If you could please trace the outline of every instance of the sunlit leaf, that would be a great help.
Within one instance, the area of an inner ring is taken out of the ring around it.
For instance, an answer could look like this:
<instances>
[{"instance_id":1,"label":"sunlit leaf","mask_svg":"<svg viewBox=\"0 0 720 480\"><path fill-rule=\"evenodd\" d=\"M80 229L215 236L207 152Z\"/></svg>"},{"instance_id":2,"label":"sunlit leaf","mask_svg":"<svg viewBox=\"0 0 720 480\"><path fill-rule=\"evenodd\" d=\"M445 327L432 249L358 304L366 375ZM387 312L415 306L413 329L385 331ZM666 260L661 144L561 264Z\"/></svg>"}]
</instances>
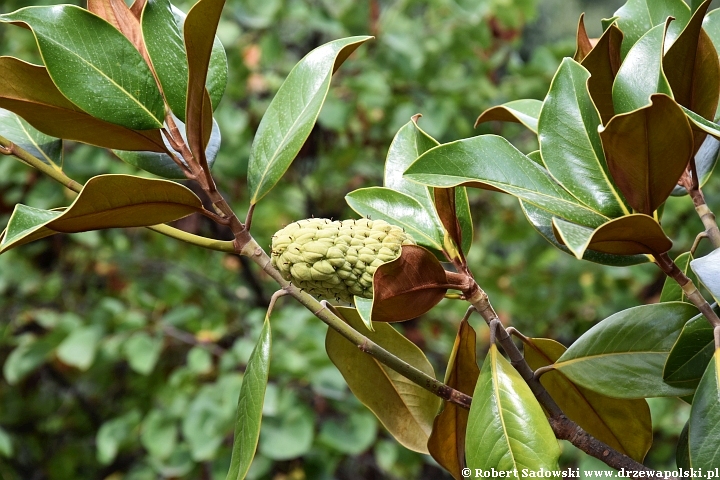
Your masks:
<instances>
[{"instance_id":1,"label":"sunlit leaf","mask_svg":"<svg viewBox=\"0 0 720 480\"><path fill-rule=\"evenodd\" d=\"M365 36L347 38L334 41L317 48L308 54L293 68L268 108L260 124L252 145L248 169L248 185L251 197L250 202L254 204L270 191L289 167L312 130L328 92L332 75L355 49L370 38Z\"/></svg>"},{"instance_id":2,"label":"sunlit leaf","mask_svg":"<svg viewBox=\"0 0 720 480\"><path fill-rule=\"evenodd\" d=\"M627 54L630 49L644 34L657 25L664 24L669 16L676 20L671 23L667 36L668 47L674 41L691 18L690 8L681 0L628 0L622 7L615 12L615 17L620 28L625 35L622 47L623 57Z\"/></svg>"},{"instance_id":3,"label":"sunlit leaf","mask_svg":"<svg viewBox=\"0 0 720 480\"><path fill-rule=\"evenodd\" d=\"M164 103L148 65L129 40L110 24L82 8L70 5L47 7L28 7L9 14L0 15L0 22L24 24L31 28L36 38L40 51L52 80L65 97L94 117L129 128L139 130L161 128L164 115Z\"/></svg>"},{"instance_id":4,"label":"sunlit leaf","mask_svg":"<svg viewBox=\"0 0 720 480\"><path fill-rule=\"evenodd\" d=\"M629 113L615 116L600 133L609 169L617 186L621 190L629 204L638 212L650 215L664 202L673 190L694 152L693 134L683 110L670 97L661 94L651 96L651 105Z\"/></svg>"},{"instance_id":5,"label":"sunlit leaf","mask_svg":"<svg viewBox=\"0 0 720 480\"><path fill-rule=\"evenodd\" d=\"M525 99L521 100L517 100L493 107L483 112L478 118L475 123L475 127L483 123L491 121L501 121L519 123L523 124L534 133L537 133L537 125L542 106L542 101L533 99Z\"/></svg>"},{"instance_id":6,"label":"sunlit leaf","mask_svg":"<svg viewBox=\"0 0 720 480\"><path fill-rule=\"evenodd\" d=\"M235 426L235 434L230 469L227 476L227 480L243 480L254 457L260 433L263 405L268 380L270 361L271 331L269 316L266 316L260 336L248 362L245 372L238 402Z\"/></svg>"},{"instance_id":7,"label":"sunlit leaf","mask_svg":"<svg viewBox=\"0 0 720 480\"><path fill-rule=\"evenodd\" d=\"M605 319L583 334L555 363L555 368L568 377L572 382L589 389L615 398L642 398L664 396L680 396L692 393L693 389L670 386L663 381L662 372L668 356L685 323L699 312L693 305L679 302L670 302L640 306L624 310Z\"/></svg>"},{"instance_id":8,"label":"sunlit leaf","mask_svg":"<svg viewBox=\"0 0 720 480\"><path fill-rule=\"evenodd\" d=\"M403 445L409 449L423 453L428 453L427 442L432 429L433 421L440 405L440 399L431 393L380 363L372 357L364 353L334 330L329 328L326 339L326 347L329 357L344 377L355 396L374 413L393 436ZM435 377L433 369L422 351L390 326L382 323L375 323L373 332L368 331L354 309L338 308L346 321L355 329L363 332L369 339L430 376Z\"/></svg>"},{"instance_id":9,"label":"sunlit leaf","mask_svg":"<svg viewBox=\"0 0 720 480\"><path fill-rule=\"evenodd\" d=\"M125 175L99 175L89 180L70 207L63 211L50 211L19 205L15 209L0 243L0 253L35 240L57 233L72 233L109 228L149 226L172 221L196 212L202 209L202 202L193 192L181 185L169 181L148 179Z\"/></svg>"},{"instance_id":10,"label":"sunlit leaf","mask_svg":"<svg viewBox=\"0 0 720 480\"><path fill-rule=\"evenodd\" d=\"M524 468L536 471L542 468L551 471L557 470L560 451L557 441L540 405L530 389L520 375L499 352L495 344L491 344L474 392L467 431L466 448L467 466L473 471L477 469L488 471L493 468L497 470L516 470L521 473Z\"/></svg>"},{"instance_id":11,"label":"sunlit leaf","mask_svg":"<svg viewBox=\"0 0 720 480\"><path fill-rule=\"evenodd\" d=\"M568 418L574 421L595 438L637 461L642 462L653 441L653 433L649 407L644 399L615 399L576 385L558 371L551 371L542 375L540 381ZM540 338L534 338L524 342L524 356L530 367L534 370L554 363L567 350L563 345L553 340Z\"/></svg>"}]
</instances>

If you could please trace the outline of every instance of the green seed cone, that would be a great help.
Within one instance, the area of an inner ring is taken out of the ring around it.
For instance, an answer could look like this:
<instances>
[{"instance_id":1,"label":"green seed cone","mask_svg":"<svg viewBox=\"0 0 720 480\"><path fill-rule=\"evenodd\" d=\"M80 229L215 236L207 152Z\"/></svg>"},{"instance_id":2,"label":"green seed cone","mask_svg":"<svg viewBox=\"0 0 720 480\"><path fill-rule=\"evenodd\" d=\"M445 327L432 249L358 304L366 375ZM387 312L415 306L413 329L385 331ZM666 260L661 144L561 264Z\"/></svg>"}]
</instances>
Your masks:
<instances>
[{"instance_id":1,"label":"green seed cone","mask_svg":"<svg viewBox=\"0 0 720 480\"><path fill-rule=\"evenodd\" d=\"M378 267L399 257L402 245L416 244L411 236L398 227L381 220L372 221L367 219L336 221L312 218L291 223L273 236L271 256L273 266L279 270L284 278L318 298L336 299L351 303L354 295L372 299L372 277Z\"/></svg>"}]
</instances>

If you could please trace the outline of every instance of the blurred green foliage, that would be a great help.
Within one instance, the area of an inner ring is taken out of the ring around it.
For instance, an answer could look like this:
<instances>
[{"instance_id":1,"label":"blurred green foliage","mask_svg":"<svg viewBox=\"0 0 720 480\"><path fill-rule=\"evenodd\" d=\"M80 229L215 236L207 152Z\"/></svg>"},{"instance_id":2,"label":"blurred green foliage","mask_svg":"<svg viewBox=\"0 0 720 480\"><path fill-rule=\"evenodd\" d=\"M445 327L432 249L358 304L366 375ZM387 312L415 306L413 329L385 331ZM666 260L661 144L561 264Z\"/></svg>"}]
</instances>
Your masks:
<instances>
[{"instance_id":1,"label":"blurred green foliage","mask_svg":"<svg viewBox=\"0 0 720 480\"><path fill-rule=\"evenodd\" d=\"M50 237L0 256L0 475L4 479L224 479L229 464L235 408L243 371L261 327L273 284L238 258L201 250L137 229ZM415 113L423 113L422 127L442 142L493 131L511 137L528 151L535 150L534 139L516 125L485 125L476 131L471 128L477 115L487 107L518 98L543 98L561 57L573 54L577 15L587 6L590 32L599 33L599 17L609 17L621 1L451 0L313 0L229 0L218 33L228 52L231 81L217 114L224 142L214 170L223 191L241 216L248 207L244 178L252 136L270 100L293 65L310 49L334 38L370 33L378 38L358 51L337 74L316 128L282 183L258 205L252 229L259 241L267 246L273 232L290 221L311 216L345 218L350 215L342 196L357 187L381 184L384 156L395 132ZM303 309L283 299L272 318L275 336L259 451L248 478L297 479L447 478L430 459L401 448L349 391L324 351L325 326ZM503 320L529 335L554 337L568 344L597 321L619 310L658 299L663 280L652 264L622 269L584 264L552 248L531 229L512 198L475 190L470 197L477 235L468 259ZM69 203L69 193L11 158L0 158L0 224L5 224L15 202L49 209ZM424 318L398 327L424 350L441 375L465 305L446 300ZM686 406L663 400L651 400L657 436L648 464L659 469L674 465L674 443L688 413ZM81 181L100 173L137 173L99 148L67 144L65 172ZM675 240L675 254L688 249L701 225L687 199L671 198L663 218ZM0 53L40 63L30 32L11 27L0 28ZM228 238L202 217L179 221L179 228L211 236ZM598 467L596 463L565 443L562 466ZM717 179L707 186L710 207L719 208ZM25 0L5 0L0 8L3 13L31 4ZM481 348L487 349L487 329L480 326ZM190 1L178 5L187 12Z\"/></svg>"}]
</instances>

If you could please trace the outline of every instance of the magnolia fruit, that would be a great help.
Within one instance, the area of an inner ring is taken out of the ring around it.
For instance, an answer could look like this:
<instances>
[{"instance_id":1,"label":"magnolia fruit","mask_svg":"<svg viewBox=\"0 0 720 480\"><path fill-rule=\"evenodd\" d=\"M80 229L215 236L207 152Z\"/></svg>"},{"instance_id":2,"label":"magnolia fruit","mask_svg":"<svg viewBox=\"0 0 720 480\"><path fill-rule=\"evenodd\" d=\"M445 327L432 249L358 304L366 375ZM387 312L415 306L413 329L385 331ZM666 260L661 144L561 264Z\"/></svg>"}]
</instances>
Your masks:
<instances>
[{"instance_id":1,"label":"magnolia fruit","mask_svg":"<svg viewBox=\"0 0 720 480\"><path fill-rule=\"evenodd\" d=\"M373 275L378 267L399 257L402 245L415 245L415 240L400 228L384 221L367 219L334 221L328 219L312 218L291 223L273 236L271 255L273 266L279 270L284 278L318 298L336 299L351 303L354 296L372 299L372 285Z\"/></svg>"}]
</instances>

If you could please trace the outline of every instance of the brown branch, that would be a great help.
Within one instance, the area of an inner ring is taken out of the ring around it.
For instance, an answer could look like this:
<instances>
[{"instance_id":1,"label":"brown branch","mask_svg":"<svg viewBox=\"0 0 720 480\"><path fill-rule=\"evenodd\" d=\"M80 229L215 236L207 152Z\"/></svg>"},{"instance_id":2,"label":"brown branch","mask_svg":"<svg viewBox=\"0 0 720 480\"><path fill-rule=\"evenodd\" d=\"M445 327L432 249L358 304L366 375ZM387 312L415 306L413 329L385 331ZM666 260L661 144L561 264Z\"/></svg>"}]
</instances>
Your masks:
<instances>
[{"instance_id":1,"label":"brown branch","mask_svg":"<svg viewBox=\"0 0 720 480\"><path fill-rule=\"evenodd\" d=\"M715 249L720 248L720 231L717 224L715 215L708 207L701 189L694 158L692 159L689 168L681 178L678 183L686 189L693 202L695 209L705 228L705 232L712 243Z\"/></svg>"}]
</instances>

